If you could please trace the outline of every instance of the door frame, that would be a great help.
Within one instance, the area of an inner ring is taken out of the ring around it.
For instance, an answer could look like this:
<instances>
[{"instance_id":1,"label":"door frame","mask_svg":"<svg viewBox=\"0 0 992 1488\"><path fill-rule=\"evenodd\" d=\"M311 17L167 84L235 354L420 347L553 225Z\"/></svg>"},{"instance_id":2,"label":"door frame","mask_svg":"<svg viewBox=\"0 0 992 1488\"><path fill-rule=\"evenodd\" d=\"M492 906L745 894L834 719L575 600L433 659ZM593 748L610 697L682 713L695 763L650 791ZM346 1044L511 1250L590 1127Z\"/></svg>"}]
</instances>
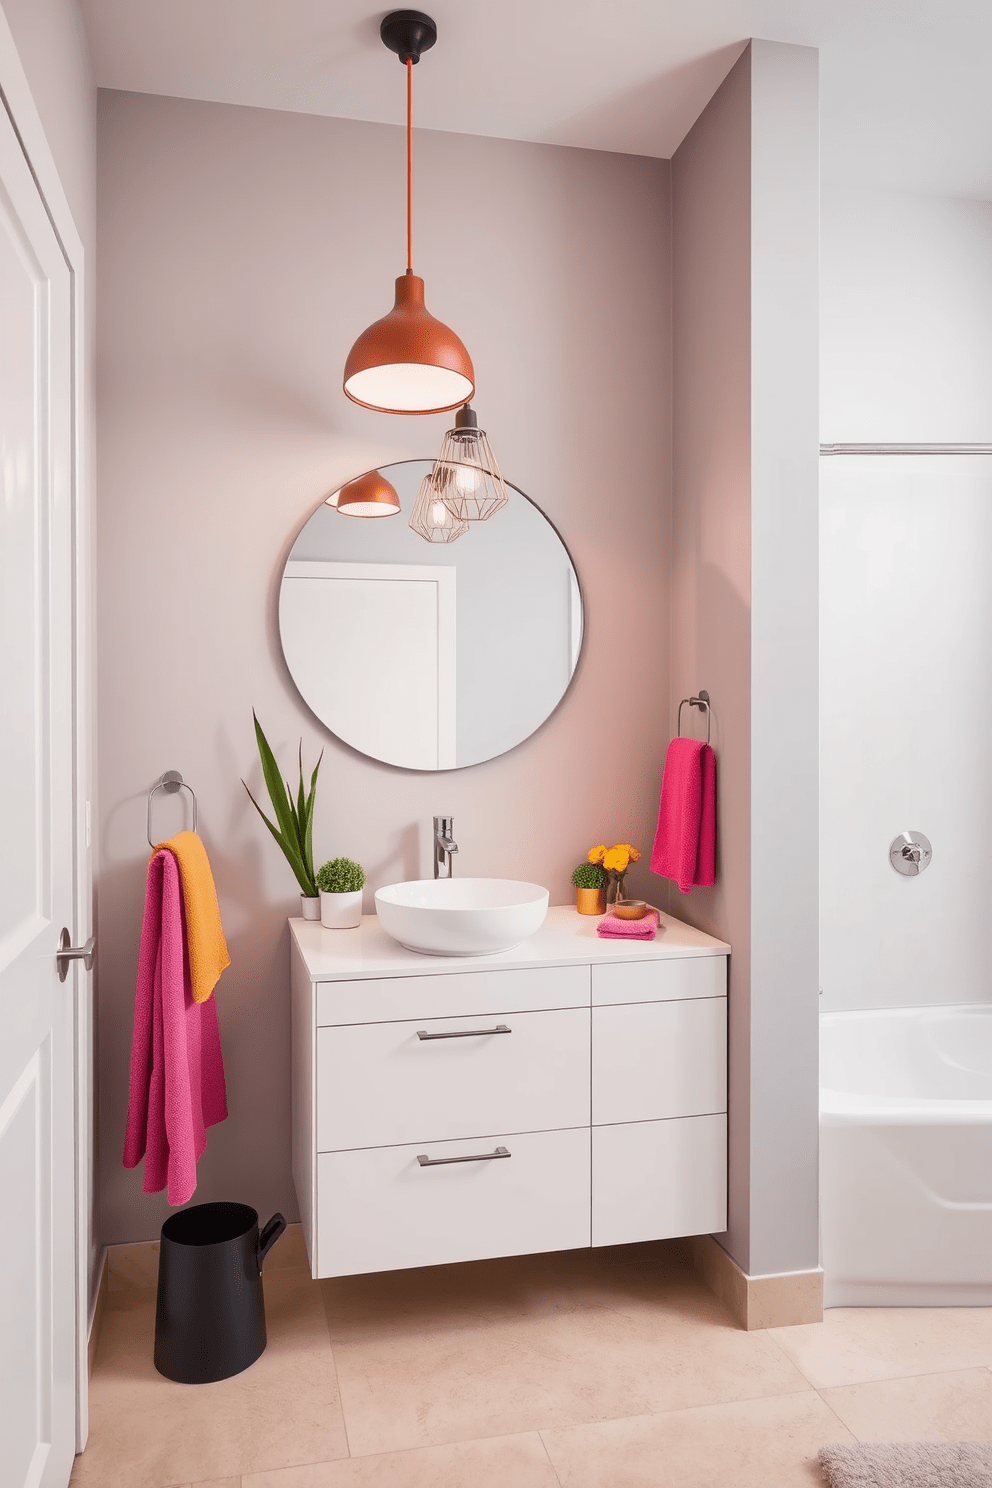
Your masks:
<instances>
[{"instance_id":1,"label":"door frame","mask_svg":"<svg viewBox=\"0 0 992 1488\"><path fill-rule=\"evenodd\" d=\"M72 392L73 712L73 924L69 926L74 945L82 943L94 930L91 830L94 770L93 641L93 511L91 498L88 377L89 345L85 316L88 271L82 244L17 49L0 1L0 105L9 116L67 264L70 279L73 388ZM95 1185L93 1115L94 1083L94 980L77 960L74 977L75 1165L75 1198L76 1452L82 1451L88 1432L88 1347L91 1319L90 1294L94 1284L90 1200Z\"/></svg>"}]
</instances>

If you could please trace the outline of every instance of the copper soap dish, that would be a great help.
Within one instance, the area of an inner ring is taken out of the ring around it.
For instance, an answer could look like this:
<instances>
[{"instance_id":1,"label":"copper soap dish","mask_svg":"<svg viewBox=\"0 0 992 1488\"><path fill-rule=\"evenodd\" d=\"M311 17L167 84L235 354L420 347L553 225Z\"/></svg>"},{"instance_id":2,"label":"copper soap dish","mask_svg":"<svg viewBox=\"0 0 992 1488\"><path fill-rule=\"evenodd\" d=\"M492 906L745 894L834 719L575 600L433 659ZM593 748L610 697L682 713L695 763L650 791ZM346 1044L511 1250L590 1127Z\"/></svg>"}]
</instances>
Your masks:
<instances>
[{"instance_id":1,"label":"copper soap dish","mask_svg":"<svg viewBox=\"0 0 992 1488\"><path fill-rule=\"evenodd\" d=\"M637 920L647 915L648 906L645 901L629 900L617 900L613 907L614 914L618 919Z\"/></svg>"}]
</instances>

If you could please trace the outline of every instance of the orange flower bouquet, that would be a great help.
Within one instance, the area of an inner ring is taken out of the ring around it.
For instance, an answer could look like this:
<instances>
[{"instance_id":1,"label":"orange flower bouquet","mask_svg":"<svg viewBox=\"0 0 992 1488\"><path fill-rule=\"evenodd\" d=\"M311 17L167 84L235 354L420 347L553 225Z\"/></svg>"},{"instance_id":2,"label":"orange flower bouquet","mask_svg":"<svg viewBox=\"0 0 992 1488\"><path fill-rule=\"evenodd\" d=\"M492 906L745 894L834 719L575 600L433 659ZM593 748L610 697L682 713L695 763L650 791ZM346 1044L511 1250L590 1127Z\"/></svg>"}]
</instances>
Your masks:
<instances>
[{"instance_id":1,"label":"orange flower bouquet","mask_svg":"<svg viewBox=\"0 0 992 1488\"><path fill-rule=\"evenodd\" d=\"M639 861L641 855L639 849L628 843L619 843L610 847L600 844L590 849L587 855L589 862L601 865L609 876L613 892L608 891L608 900L614 903L626 897L625 877L631 863Z\"/></svg>"}]
</instances>

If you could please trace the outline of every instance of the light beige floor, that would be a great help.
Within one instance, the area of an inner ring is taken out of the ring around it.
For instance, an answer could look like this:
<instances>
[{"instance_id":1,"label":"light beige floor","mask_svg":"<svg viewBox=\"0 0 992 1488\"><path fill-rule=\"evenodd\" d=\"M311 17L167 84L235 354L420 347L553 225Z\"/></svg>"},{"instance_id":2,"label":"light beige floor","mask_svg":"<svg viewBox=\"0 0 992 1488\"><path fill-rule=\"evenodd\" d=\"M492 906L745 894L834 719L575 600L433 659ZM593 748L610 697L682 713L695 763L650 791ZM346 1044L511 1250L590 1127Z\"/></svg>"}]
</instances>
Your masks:
<instances>
[{"instance_id":1,"label":"light beige floor","mask_svg":"<svg viewBox=\"0 0 992 1488\"><path fill-rule=\"evenodd\" d=\"M211 1385L181 1386L159 1376L152 1365L156 1259L148 1247L117 1251L91 1390L91 1435L71 1480L82 1488L582 1488L798 1488L823 1482L812 1461L821 1444L851 1441L992 1438L992 1310L831 1310L822 1324L744 1334L668 1244L522 1258L317 1283L310 1279L297 1227L291 1227L266 1262L265 1289L269 1344L260 1361L238 1377Z\"/></svg>"}]
</instances>

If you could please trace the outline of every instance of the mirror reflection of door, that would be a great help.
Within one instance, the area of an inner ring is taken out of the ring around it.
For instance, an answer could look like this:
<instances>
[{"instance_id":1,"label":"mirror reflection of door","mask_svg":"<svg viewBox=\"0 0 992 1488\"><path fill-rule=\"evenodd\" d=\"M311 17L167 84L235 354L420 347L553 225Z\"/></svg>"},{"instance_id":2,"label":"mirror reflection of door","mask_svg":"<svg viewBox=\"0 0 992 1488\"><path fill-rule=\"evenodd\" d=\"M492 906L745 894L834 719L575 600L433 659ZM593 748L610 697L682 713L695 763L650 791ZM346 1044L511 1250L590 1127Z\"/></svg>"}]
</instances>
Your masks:
<instances>
[{"instance_id":1,"label":"mirror reflection of door","mask_svg":"<svg viewBox=\"0 0 992 1488\"><path fill-rule=\"evenodd\" d=\"M319 718L342 716L352 720L347 742L366 755L413 769L447 769L455 767L456 670L455 599L456 569L423 565L291 561L286 567L280 599L280 628L284 651L297 685Z\"/></svg>"}]
</instances>

